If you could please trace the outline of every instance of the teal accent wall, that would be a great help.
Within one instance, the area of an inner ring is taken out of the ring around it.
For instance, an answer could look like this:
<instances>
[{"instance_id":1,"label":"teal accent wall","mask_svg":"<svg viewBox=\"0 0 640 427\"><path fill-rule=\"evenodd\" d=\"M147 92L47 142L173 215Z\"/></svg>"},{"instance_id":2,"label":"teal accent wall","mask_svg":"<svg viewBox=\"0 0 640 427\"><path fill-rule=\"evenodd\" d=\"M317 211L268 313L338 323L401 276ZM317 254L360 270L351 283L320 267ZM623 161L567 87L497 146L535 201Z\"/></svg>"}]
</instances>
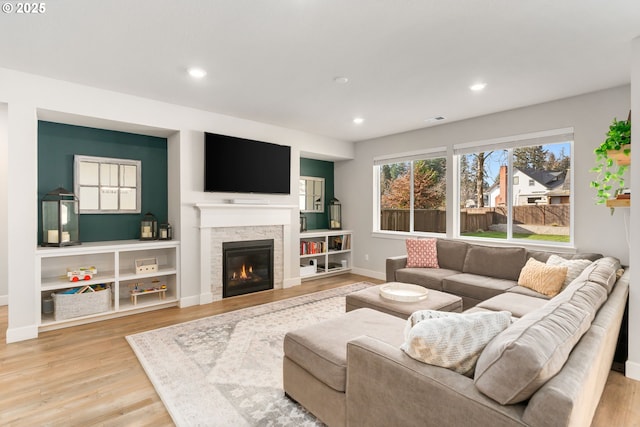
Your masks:
<instances>
[{"instance_id":1,"label":"teal accent wall","mask_svg":"<svg viewBox=\"0 0 640 427\"><path fill-rule=\"evenodd\" d=\"M167 221L168 204L167 175L167 139L163 138L99 129L40 121L38 121L38 243L42 242L40 201L45 194L60 186L73 192L73 160L75 154L104 157L140 160L142 165L141 170L141 214L81 214L79 222L80 242L138 239L141 218L148 212L154 213L159 223Z\"/></svg>"},{"instance_id":2,"label":"teal accent wall","mask_svg":"<svg viewBox=\"0 0 640 427\"><path fill-rule=\"evenodd\" d=\"M312 159L300 158L300 176L308 176L325 178L325 212L321 214L319 213L307 213L303 214L307 217L307 230L328 229L328 210L327 206L329 201L334 197L334 163L329 161L324 161Z\"/></svg>"}]
</instances>

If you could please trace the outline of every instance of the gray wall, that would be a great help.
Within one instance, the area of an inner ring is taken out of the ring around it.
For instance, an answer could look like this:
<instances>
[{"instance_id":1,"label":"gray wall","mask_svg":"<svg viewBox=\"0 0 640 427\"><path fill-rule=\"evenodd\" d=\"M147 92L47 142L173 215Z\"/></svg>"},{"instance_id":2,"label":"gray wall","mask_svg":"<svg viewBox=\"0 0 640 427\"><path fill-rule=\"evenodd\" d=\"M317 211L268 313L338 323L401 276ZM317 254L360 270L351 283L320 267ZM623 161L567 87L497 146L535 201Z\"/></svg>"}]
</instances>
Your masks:
<instances>
[{"instance_id":1,"label":"gray wall","mask_svg":"<svg viewBox=\"0 0 640 427\"><path fill-rule=\"evenodd\" d=\"M385 257L406 253L403 238L372 235L373 219L373 191L367 190L373 187L373 157L378 156L444 146L450 149L455 144L568 127L574 127L574 153L573 158L575 198L575 246L580 251L594 251L617 257L626 265L629 260L628 231L629 209L620 208L611 216L608 208L594 205L594 191L588 186L594 175L588 171L594 163L593 151L602 141L610 123L614 117L622 119L627 117L630 107L630 86L624 86L584 95L418 130L356 143L354 160L335 162L336 194L341 194L345 227L354 230L354 267L356 272L383 278ZM447 188L448 199L452 199L452 189ZM447 219L450 224L452 217L451 213ZM448 164L452 165L450 156Z\"/></svg>"},{"instance_id":2,"label":"gray wall","mask_svg":"<svg viewBox=\"0 0 640 427\"><path fill-rule=\"evenodd\" d=\"M630 284L629 311L629 353L626 368L626 375L640 381L640 282L632 280L635 276L633 268L631 271L632 277ZM631 56L632 60L631 83L632 128L636 130L632 134L632 143L636 147L640 145L640 109L640 37L633 40ZM632 243L630 255L630 266L640 266L640 222L637 220L632 222L630 236ZM631 167L631 188L640 188L640 167ZM632 218L640 218L640 207L637 201L631 205ZM640 165L640 150L632 150L632 164Z\"/></svg>"},{"instance_id":3,"label":"gray wall","mask_svg":"<svg viewBox=\"0 0 640 427\"><path fill-rule=\"evenodd\" d=\"M8 114L7 104L0 103L0 224L7 224L8 201L7 192L8 147L7 112ZM0 273L0 305L8 305L8 282L6 273L8 266L8 240L7 227L2 226L0 229Z\"/></svg>"}]
</instances>

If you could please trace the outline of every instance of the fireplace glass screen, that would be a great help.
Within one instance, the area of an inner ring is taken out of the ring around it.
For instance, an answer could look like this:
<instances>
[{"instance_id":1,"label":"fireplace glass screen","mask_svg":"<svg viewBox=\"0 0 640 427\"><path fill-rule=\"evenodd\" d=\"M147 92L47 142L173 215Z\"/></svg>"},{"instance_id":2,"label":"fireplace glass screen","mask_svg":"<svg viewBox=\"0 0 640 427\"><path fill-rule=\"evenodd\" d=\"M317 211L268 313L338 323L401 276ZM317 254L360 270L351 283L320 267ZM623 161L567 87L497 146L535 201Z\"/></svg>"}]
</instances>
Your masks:
<instances>
[{"instance_id":1,"label":"fireplace glass screen","mask_svg":"<svg viewBox=\"0 0 640 427\"><path fill-rule=\"evenodd\" d=\"M223 242L223 298L265 290L273 289L273 239L269 240L240 241L232 242Z\"/></svg>"}]
</instances>

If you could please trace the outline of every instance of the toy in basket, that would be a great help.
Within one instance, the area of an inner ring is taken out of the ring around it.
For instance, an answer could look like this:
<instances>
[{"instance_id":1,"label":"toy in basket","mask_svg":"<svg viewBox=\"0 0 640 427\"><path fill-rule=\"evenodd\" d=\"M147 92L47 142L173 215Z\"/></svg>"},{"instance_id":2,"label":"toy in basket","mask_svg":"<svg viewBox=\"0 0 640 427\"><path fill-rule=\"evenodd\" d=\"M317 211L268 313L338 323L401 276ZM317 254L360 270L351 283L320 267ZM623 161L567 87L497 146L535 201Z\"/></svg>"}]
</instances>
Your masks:
<instances>
[{"instance_id":1,"label":"toy in basket","mask_svg":"<svg viewBox=\"0 0 640 427\"><path fill-rule=\"evenodd\" d=\"M67 276L71 282L76 282L82 280L92 280L93 276L97 274L97 269L93 266L89 267L80 267L76 269L67 269Z\"/></svg>"}]
</instances>

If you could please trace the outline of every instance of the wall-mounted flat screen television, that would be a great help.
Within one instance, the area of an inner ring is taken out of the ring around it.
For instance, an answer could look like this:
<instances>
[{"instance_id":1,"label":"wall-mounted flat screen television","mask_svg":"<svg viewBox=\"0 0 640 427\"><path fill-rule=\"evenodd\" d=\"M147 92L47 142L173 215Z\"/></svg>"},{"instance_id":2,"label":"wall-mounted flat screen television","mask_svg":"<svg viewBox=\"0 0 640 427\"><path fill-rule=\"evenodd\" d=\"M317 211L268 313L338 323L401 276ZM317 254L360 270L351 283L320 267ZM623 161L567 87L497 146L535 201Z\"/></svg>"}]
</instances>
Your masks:
<instances>
[{"instance_id":1,"label":"wall-mounted flat screen television","mask_svg":"<svg viewBox=\"0 0 640 427\"><path fill-rule=\"evenodd\" d=\"M287 146L241 138L217 134L205 133L205 192L214 192L256 193L271 194L290 194L291 147Z\"/></svg>"}]
</instances>

